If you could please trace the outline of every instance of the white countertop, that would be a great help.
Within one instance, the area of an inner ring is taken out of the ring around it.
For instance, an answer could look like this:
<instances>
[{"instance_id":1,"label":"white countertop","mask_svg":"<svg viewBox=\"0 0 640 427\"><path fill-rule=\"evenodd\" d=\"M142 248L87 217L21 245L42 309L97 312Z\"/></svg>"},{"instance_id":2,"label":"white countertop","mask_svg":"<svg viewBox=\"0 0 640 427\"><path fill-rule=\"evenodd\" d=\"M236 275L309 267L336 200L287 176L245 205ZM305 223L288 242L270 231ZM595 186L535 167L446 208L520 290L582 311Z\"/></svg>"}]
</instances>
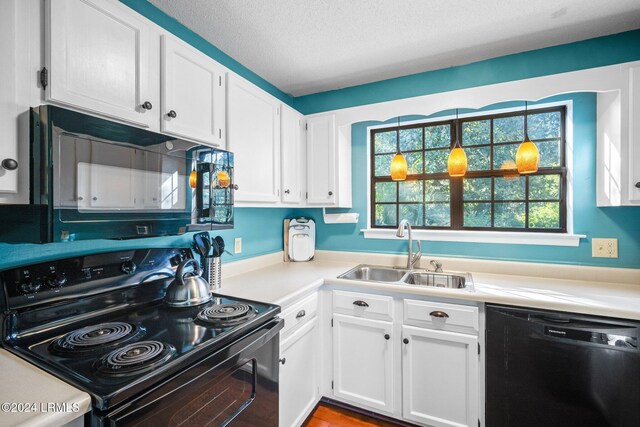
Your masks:
<instances>
[{"instance_id":1,"label":"white countertop","mask_svg":"<svg viewBox=\"0 0 640 427\"><path fill-rule=\"evenodd\" d=\"M89 395L71 386L3 349L0 349L0 377L4 383L0 391L0 426L60 426L80 417L91 409L91 399Z\"/></svg>"}]
</instances>

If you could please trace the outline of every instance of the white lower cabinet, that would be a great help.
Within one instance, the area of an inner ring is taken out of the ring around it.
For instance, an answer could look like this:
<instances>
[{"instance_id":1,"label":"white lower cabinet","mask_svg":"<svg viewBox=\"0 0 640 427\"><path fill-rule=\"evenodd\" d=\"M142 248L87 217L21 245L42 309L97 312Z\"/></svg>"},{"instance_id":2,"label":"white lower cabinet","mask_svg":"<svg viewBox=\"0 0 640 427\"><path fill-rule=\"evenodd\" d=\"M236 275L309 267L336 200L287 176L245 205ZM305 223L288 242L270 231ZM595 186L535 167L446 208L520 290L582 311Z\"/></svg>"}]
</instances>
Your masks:
<instances>
[{"instance_id":1,"label":"white lower cabinet","mask_svg":"<svg viewBox=\"0 0 640 427\"><path fill-rule=\"evenodd\" d=\"M403 346L402 350L403 410L403 418L419 423L437 427L452 426L467 426L478 425L478 360L477 347L478 341L476 336L447 331L426 329L409 326L402 326Z\"/></svg>"},{"instance_id":2,"label":"white lower cabinet","mask_svg":"<svg viewBox=\"0 0 640 427\"><path fill-rule=\"evenodd\" d=\"M392 322L376 320L338 314L333 314L334 387L334 396L348 401L357 405L362 405L377 412L392 414L394 409L393 393L394 389L394 378L393 374L394 362L393 342L391 338L393 326Z\"/></svg>"}]
</instances>

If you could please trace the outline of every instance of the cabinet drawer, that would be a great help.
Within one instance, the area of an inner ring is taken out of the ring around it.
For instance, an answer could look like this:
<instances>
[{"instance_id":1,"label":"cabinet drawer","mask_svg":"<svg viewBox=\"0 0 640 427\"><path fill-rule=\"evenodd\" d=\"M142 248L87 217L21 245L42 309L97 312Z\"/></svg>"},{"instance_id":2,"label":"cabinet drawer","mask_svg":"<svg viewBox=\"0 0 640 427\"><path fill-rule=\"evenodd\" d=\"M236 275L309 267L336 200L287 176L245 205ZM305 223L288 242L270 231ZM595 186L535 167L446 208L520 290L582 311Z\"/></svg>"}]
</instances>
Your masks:
<instances>
[{"instance_id":1,"label":"cabinet drawer","mask_svg":"<svg viewBox=\"0 0 640 427\"><path fill-rule=\"evenodd\" d=\"M333 291L333 311L339 313L362 317L375 318L393 321L393 298L389 296L385 296L341 291Z\"/></svg>"},{"instance_id":2,"label":"cabinet drawer","mask_svg":"<svg viewBox=\"0 0 640 427\"><path fill-rule=\"evenodd\" d=\"M476 307L426 301L404 299L404 324L428 327L436 329L464 330L477 332L479 328L478 325L478 308Z\"/></svg>"},{"instance_id":3,"label":"cabinet drawer","mask_svg":"<svg viewBox=\"0 0 640 427\"><path fill-rule=\"evenodd\" d=\"M282 312L281 316L284 320L284 326L280 334L282 338L289 333L297 329L297 325L302 325L307 320L313 318L317 315L318 307L318 293L316 292L302 300L293 304Z\"/></svg>"}]
</instances>

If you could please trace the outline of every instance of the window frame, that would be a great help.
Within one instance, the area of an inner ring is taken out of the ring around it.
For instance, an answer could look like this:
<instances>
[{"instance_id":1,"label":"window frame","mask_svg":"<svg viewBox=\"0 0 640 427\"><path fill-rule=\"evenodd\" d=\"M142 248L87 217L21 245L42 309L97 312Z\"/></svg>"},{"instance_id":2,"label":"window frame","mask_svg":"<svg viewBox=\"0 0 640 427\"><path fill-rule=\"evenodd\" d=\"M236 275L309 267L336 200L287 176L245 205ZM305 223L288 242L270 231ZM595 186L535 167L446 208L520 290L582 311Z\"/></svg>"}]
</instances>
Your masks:
<instances>
[{"instance_id":1,"label":"window frame","mask_svg":"<svg viewBox=\"0 0 640 427\"><path fill-rule=\"evenodd\" d=\"M393 182L390 176L375 177L375 134L400 130L422 128L422 150L410 150L406 152L422 152L423 173L408 175L407 181L448 179L449 183L449 196L450 226L434 226L418 225L411 227L417 230L436 230L448 232L462 232L466 231L498 233L513 232L529 234L542 233L568 234L571 221L567 207L569 200L570 182L568 178L567 161L567 120L571 113L570 103L560 103L541 105L528 109L527 116L552 112L560 112L560 166L541 168L535 174L519 175L525 178L525 198L516 202L525 202L525 227L494 227L496 201L494 191L494 178L514 174L513 170L492 169L477 171L467 171L464 177L450 177L447 172L429 173L425 172L426 164L426 152L444 149L442 148L427 149L424 144L424 127L448 125L450 129L450 140L449 147L444 147L448 152L453 146L457 135L462 135L463 123L490 119L489 143L467 146L462 148L490 147L490 164L493 169L494 146L512 145L520 141L511 141L494 143L493 120L508 117L525 116L524 108L482 112L462 115L457 122L452 118L415 121L395 126L391 125L368 127L368 150L369 160L368 178L369 230L395 229L398 225L375 225L375 204L396 205L396 223L400 220L399 208L403 204L416 204L416 202L399 202L399 185L397 185L395 202L375 203L375 184L382 182ZM558 199L535 199L534 202L554 201L559 203L559 228L529 228L529 176L560 175L560 185ZM471 227L463 225L464 208L463 178L491 178L491 199L482 202L491 204L491 227ZM509 202L507 200L501 200L497 203ZM425 205L423 188L423 199L421 203ZM396 150L399 148L396 141Z\"/></svg>"}]
</instances>

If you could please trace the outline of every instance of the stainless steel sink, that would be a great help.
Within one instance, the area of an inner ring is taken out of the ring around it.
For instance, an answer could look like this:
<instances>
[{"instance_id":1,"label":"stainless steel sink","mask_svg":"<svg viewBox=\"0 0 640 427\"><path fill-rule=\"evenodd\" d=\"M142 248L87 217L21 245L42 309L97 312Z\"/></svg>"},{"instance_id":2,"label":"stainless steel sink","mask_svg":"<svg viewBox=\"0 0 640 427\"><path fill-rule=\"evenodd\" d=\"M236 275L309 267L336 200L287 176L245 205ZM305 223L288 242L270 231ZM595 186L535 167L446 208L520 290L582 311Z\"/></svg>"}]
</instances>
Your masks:
<instances>
[{"instance_id":1,"label":"stainless steel sink","mask_svg":"<svg viewBox=\"0 0 640 427\"><path fill-rule=\"evenodd\" d=\"M340 278L366 281L387 282L385 283L399 282L411 270L389 267L366 265L358 265L358 266L337 277Z\"/></svg>"},{"instance_id":2,"label":"stainless steel sink","mask_svg":"<svg viewBox=\"0 0 640 427\"><path fill-rule=\"evenodd\" d=\"M473 290L473 281L470 273L452 272L436 272L420 269L413 269L399 268L361 264L337 277L340 278L354 280L380 282L389 284L425 286L452 289L469 290Z\"/></svg>"}]
</instances>

